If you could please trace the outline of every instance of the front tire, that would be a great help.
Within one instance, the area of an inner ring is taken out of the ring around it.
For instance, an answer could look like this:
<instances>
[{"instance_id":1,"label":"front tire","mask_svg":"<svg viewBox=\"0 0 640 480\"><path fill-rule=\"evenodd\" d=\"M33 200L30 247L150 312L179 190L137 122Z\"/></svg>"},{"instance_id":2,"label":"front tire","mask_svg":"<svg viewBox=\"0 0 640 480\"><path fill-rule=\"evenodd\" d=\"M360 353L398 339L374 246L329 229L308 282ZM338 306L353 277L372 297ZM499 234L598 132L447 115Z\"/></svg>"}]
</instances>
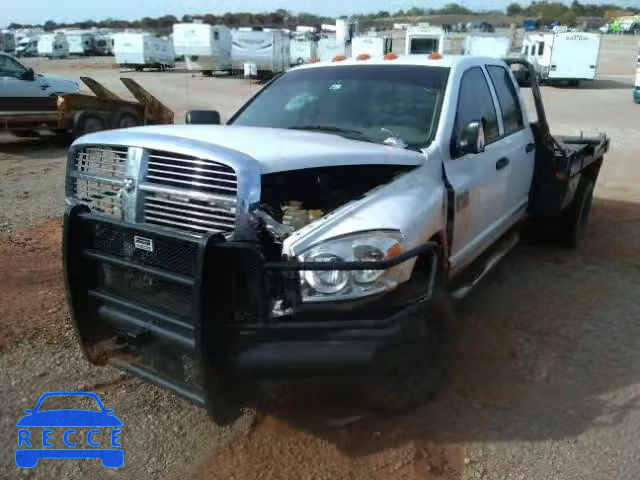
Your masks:
<instances>
[{"instance_id":1,"label":"front tire","mask_svg":"<svg viewBox=\"0 0 640 480\"><path fill-rule=\"evenodd\" d=\"M423 308L416 315L419 328L414 338L407 339L381 356L382 370L366 393L373 406L383 415L390 415L402 413L418 406L433 397L441 383L448 368L451 336L450 327L450 299L443 290L437 290L432 299L424 304Z\"/></svg>"}]
</instances>

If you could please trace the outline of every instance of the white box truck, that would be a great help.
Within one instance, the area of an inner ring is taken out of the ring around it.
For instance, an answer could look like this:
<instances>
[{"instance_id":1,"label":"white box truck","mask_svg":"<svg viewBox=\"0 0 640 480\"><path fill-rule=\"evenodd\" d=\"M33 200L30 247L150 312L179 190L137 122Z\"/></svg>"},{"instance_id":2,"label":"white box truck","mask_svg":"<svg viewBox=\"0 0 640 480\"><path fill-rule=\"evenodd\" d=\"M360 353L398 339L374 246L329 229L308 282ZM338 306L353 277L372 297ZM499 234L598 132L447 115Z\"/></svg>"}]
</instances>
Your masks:
<instances>
[{"instance_id":1,"label":"white box truck","mask_svg":"<svg viewBox=\"0 0 640 480\"><path fill-rule=\"evenodd\" d=\"M155 36L149 33L118 33L113 36L114 44L114 53L116 58L116 62L122 68L133 68L137 71L142 71L146 68L156 68L162 71L175 67L175 56L173 44L169 39Z\"/></svg>"},{"instance_id":2,"label":"white box truck","mask_svg":"<svg viewBox=\"0 0 640 480\"><path fill-rule=\"evenodd\" d=\"M357 36L352 39L351 52L352 57L356 58L360 55L369 55L373 57L378 56L382 56L392 51L392 47L393 41L391 37L385 36L380 37L374 36Z\"/></svg>"},{"instance_id":3,"label":"white box truck","mask_svg":"<svg viewBox=\"0 0 640 480\"><path fill-rule=\"evenodd\" d=\"M346 55L346 42L338 40L334 35L324 35L319 39L318 46L318 59L321 61L331 61L337 56L342 56Z\"/></svg>"},{"instance_id":4,"label":"white box truck","mask_svg":"<svg viewBox=\"0 0 640 480\"><path fill-rule=\"evenodd\" d=\"M445 34L442 28L436 27L418 27L414 28L409 28L406 32L405 54L409 55L416 54L420 54L427 55L436 52L442 54L444 53Z\"/></svg>"},{"instance_id":5,"label":"white box truck","mask_svg":"<svg viewBox=\"0 0 640 480\"><path fill-rule=\"evenodd\" d=\"M173 25L173 42L176 55L185 57L186 69L192 71L200 71L206 75L211 75L216 71L230 70L232 66L231 59L231 45L232 41L231 30L223 25L212 25L200 23L181 23Z\"/></svg>"},{"instance_id":6,"label":"white box truck","mask_svg":"<svg viewBox=\"0 0 640 480\"><path fill-rule=\"evenodd\" d=\"M318 40L314 33L302 33L300 34L294 34L290 40L290 56L292 65L298 65L308 63L310 59L314 59L318 58Z\"/></svg>"},{"instance_id":7,"label":"white box truck","mask_svg":"<svg viewBox=\"0 0 640 480\"><path fill-rule=\"evenodd\" d=\"M470 35L465 39L464 52L465 55L490 57L495 58L506 58L510 51L512 46L512 39L508 37L477 35Z\"/></svg>"},{"instance_id":8,"label":"white box truck","mask_svg":"<svg viewBox=\"0 0 640 480\"><path fill-rule=\"evenodd\" d=\"M94 36L92 33L79 31L64 32L69 46L69 55L84 56L92 55L94 52Z\"/></svg>"},{"instance_id":9,"label":"white box truck","mask_svg":"<svg viewBox=\"0 0 640 480\"><path fill-rule=\"evenodd\" d=\"M55 58L63 58L69 56L69 45L65 35L60 32L58 33L48 34L44 34L39 37L37 45L37 52L39 57L45 57L50 59Z\"/></svg>"},{"instance_id":10,"label":"white box truck","mask_svg":"<svg viewBox=\"0 0 640 480\"><path fill-rule=\"evenodd\" d=\"M237 29L232 31L232 47L231 54L233 71L244 71L246 64L255 64L259 76L267 76L286 71L290 66L290 39L288 34L280 30L257 30Z\"/></svg>"},{"instance_id":11,"label":"white box truck","mask_svg":"<svg viewBox=\"0 0 640 480\"><path fill-rule=\"evenodd\" d=\"M561 82L567 82L573 86L578 86L581 80L594 80L596 76L598 63L601 40L601 34L578 32L565 32L563 33L545 33L528 35L523 41L522 52L523 57L535 65L537 70L540 81Z\"/></svg>"}]
</instances>

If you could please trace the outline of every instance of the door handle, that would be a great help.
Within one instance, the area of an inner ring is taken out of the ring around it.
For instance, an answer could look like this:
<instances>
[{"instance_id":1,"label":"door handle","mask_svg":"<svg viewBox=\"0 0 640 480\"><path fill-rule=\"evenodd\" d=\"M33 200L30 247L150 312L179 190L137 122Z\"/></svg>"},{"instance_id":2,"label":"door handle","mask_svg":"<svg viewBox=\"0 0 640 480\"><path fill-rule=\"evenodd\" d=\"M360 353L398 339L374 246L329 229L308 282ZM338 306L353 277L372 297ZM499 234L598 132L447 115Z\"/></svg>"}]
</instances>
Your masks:
<instances>
[{"instance_id":1,"label":"door handle","mask_svg":"<svg viewBox=\"0 0 640 480\"><path fill-rule=\"evenodd\" d=\"M41 85L41 90L45 90L50 87L48 86L50 85Z\"/></svg>"},{"instance_id":2,"label":"door handle","mask_svg":"<svg viewBox=\"0 0 640 480\"><path fill-rule=\"evenodd\" d=\"M509 158L503 157L496 162L496 170L500 170L508 166L510 162Z\"/></svg>"},{"instance_id":3,"label":"door handle","mask_svg":"<svg viewBox=\"0 0 640 480\"><path fill-rule=\"evenodd\" d=\"M535 150L535 143L528 143L525 148L526 153L529 153Z\"/></svg>"}]
</instances>

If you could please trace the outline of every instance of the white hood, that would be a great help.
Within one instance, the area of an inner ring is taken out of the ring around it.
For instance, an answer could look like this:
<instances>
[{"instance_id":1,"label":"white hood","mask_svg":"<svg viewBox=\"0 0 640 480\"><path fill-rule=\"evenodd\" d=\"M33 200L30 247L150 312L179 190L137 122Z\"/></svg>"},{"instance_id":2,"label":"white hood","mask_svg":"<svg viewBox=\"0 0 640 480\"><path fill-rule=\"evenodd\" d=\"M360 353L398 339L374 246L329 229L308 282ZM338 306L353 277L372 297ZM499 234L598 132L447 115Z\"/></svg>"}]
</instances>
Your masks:
<instances>
[{"instance_id":1,"label":"white hood","mask_svg":"<svg viewBox=\"0 0 640 480\"><path fill-rule=\"evenodd\" d=\"M178 146L183 139L186 143L197 142L201 145L213 145L240 152L255 159L260 165L261 174L317 167L368 164L411 165L421 165L423 157L420 153L395 147L347 139L338 135L306 131L242 126L177 125L165 125L161 126L150 126L102 132L83 137L75 143L90 143L95 144L104 143L151 148L158 148L154 140L154 136L165 145L169 143Z\"/></svg>"},{"instance_id":2,"label":"white hood","mask_svg":"<svg viewBox=\"0 0 640 480\"><path fill-rule=\"evenodd\" d=\"M80 89L78 83L70 78L59 75L47 74L37 74L37 77L41 79L41 81L50 86L47 90L53 93L62 93L67 94L74 93L78 93Z\"/></svg>"}]
</instances>

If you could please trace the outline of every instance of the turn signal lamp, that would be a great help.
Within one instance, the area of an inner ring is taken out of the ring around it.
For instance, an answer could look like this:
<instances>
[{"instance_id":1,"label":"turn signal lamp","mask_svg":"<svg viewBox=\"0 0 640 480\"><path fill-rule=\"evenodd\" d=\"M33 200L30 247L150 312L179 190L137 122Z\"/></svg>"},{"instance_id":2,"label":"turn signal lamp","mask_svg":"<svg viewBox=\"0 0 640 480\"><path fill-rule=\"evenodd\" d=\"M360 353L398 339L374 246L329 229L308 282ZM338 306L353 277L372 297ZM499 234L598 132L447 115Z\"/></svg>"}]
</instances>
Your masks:
<instances>
[{"instance_id":1,"label":"turn signal lamp","mask_svg":"<svg viewBox=\"0 0 640 480\"><path fill-rule=\"evenodd\" d=\"M372 57L367 53L362 53L357 56L356 59L360 61L368 60Z\"/></svg>"},{"instance_id":2,"label":"turn signal lamp","mask_svg":"<svg viewBox=\"0 0 640 480\"><path fill-rule=\"evenodd\" d=\"M343 61L347 59L346 55L336 55L333 60L335 62Z\"/></svg>"},{"instance_id":3,"label":"turn signal lamp","mask_svg":"<svg viewBox=\"0 0 640 480\"><path fill-rule=\"evenodd\" d=\"M387 53L384 57L385 60L394 60L398 58L399 58L397 54L392 52L391 53Z\"/></svg>"},{"instance_id":4,"label":"turn signal lamp","mask_svg":"<svg viewBox=\"0 0 640 480\"><path fill-rule=\"evenodd\" d=\"M433 52L429 55L429 59L434 60L438 60L443 58L441 54L438 52Z\"/></svg>"}]
</instances>

